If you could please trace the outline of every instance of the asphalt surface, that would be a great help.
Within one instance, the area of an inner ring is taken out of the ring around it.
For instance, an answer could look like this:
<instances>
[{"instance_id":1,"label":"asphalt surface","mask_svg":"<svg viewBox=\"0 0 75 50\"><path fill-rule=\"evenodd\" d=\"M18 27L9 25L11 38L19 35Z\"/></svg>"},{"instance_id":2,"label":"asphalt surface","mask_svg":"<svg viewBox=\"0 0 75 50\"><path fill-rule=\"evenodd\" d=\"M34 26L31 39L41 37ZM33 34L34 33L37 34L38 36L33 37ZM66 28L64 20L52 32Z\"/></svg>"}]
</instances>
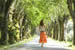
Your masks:
<instances>
[{"instance_id":1,"label":"asphalt surface","mask_svg":"<svg viewBox=\"0 0 75 50\"><path fill-rule=\"evenodd\" d=\"M41 44L39 42L39 36L35 38L31 41L25 44L24 44L14 47L7 49L5 50L71 50L71 48L66 47L69 45L67 44L62 42L58 42L49 38L47 38L47 43L43 45L45 46L43 47L41 47Z\"/></svg>"}]
</instances>

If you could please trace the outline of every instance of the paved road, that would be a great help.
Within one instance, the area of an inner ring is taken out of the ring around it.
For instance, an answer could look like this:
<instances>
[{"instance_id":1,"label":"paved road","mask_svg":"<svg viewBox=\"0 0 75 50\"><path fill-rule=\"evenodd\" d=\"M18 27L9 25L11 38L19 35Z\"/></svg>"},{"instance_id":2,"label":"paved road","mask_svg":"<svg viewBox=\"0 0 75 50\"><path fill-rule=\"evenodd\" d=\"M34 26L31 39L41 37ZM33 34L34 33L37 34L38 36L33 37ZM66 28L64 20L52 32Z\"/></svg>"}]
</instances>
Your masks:
<instances>
[{"instance_id":1,"label":"paved road","mask_svg":"<svg viewBox=\"0 0 75 50\"><path fill-rule=\"evenodd\" d=\"M19 46L14 47L7 50L72 50L69 48L67 48L68 44L64 43L60 42L62 43L60 43L49 38L46 40L49 41L45 44L44 45L43 49L42 47L41 49L41 44L38 43L39 39L39 36L35 38L31 41L25 44L23 44Z\"/></svg>"}]
</instances>

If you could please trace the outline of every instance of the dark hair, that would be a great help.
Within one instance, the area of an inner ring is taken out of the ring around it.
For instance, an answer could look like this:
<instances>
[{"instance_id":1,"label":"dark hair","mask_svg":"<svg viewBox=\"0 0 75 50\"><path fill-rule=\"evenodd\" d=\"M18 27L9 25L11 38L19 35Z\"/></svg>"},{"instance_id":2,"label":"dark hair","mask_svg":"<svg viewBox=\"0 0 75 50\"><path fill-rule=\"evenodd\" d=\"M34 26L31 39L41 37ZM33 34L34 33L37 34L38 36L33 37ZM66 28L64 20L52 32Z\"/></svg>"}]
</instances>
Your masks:
<instances>
[{"instance_id":1,"label":"dark hair","mask_svg":"<svg viewBox=\"0 0 75 50\"><path fill-rule=\"evenodd\" d=\"M40 26L44 26L43 19L40 21Z\"/></svg>"}]
</instances>

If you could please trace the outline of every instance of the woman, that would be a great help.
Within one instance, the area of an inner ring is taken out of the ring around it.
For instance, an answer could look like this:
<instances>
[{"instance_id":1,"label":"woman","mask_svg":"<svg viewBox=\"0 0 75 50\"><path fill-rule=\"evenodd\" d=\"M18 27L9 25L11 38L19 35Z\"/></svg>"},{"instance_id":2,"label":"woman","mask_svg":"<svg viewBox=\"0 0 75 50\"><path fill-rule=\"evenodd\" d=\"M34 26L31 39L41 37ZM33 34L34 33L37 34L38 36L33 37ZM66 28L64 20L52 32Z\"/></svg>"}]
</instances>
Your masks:
<instances>
[{"instance_id":1,"label":"woman","mask_svg":"<svg viewBox=\"0 0 75 50\"><path fill-rule=\"evenodd\" d=\"M46 44L47 42L47 38L46 33L45 26L43 22L43 19L42 21L41 19L39 28L40 32L40 41L38 42L42 43L41 46L42 48L45 42Z\"/></svg>"}]
</instances>

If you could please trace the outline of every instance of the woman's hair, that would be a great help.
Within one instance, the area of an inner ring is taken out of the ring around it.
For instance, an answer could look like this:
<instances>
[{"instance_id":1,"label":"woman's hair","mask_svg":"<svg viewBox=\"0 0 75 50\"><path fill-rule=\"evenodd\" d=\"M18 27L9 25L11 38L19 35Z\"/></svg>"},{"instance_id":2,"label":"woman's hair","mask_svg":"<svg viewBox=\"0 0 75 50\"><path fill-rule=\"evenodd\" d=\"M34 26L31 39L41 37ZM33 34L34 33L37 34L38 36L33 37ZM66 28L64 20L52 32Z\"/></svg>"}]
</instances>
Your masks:
<instances>
[{"instance_id":1,"label":"woman's hair","mask_svg":"<svg viewBox=\"0 0 75 50\"><path fill-rule=\"evenodd\" d=\"M44 26L43 19L40 21L40 26Z\"/></svg>"}]
</instances>

